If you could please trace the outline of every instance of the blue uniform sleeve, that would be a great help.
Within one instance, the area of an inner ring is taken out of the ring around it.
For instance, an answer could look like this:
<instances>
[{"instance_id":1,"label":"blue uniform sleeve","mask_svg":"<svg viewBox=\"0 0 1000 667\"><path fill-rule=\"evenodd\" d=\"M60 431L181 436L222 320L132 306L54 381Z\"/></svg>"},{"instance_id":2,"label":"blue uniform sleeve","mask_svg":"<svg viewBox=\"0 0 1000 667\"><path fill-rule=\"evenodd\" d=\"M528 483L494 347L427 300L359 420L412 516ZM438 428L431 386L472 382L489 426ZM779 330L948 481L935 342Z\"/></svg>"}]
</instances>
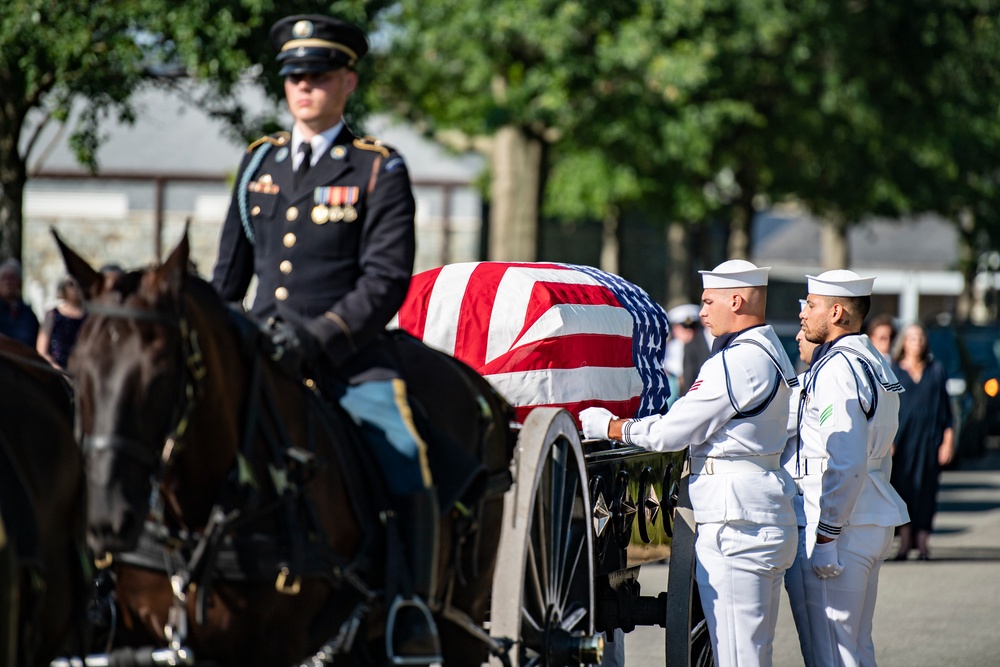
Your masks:
<instances>
[{"instance_id":1,"label":"blue uniform sleeve","mask_svg":"<svg viewBox=\"0 0 1000 667\"><path fill-rule=\"evenodd\" d=\"M236 179L227 216L223 225L220 241L217 262L213 272L212 285L226 302L238 302L244 298L254 272L254 260L253 247L246 236L240 216L238 201L239 190L244 171L248 167L252 153L247 153L244 157Z\"/></svg>"}]
</instances>

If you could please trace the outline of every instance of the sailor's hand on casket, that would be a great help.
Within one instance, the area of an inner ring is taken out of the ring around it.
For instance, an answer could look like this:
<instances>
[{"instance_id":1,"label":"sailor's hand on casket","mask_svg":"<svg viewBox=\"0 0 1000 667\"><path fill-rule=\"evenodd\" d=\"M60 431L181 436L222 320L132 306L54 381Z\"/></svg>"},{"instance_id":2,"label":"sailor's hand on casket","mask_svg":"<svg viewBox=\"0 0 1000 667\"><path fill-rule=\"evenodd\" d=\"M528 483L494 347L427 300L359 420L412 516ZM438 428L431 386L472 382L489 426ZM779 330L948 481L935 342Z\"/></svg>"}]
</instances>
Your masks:
<instances>
[{"instance_id":1,"label":"sailor's hand on casket","mask_svg":"<svg viewBox=\"0 0 1000 667\"><path fill-rule=\"evenodd\" d=\"M609 425L612 419L618 418L607 409L598 407L592 407L584 410L579 414L579 418L585 439L608 439L608 435Z\"/></svg>"}]
</instances>

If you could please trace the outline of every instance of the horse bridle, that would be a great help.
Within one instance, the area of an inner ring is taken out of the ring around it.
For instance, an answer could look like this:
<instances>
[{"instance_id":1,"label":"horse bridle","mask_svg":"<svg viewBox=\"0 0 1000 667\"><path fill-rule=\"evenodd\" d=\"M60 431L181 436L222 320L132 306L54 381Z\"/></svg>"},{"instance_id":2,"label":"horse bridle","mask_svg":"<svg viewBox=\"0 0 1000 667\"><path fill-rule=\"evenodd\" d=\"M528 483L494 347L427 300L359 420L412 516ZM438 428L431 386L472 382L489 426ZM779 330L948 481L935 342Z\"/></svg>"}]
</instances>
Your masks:
<instances>
[{"instance_id":1,"label":"horse bridle","mask_svg":"<svg viewBox=\"0 0 1000 667\"><path fill-rule=\"evenodd\" d=\"M180 448L180 443L187 429L190 418L203 390L203 381L207 373L196 330L191 328L183 312L173 314L101 302L88 304L88 312L115 318L152 322L176 328L181 342L181 371L183 379L179 392L181 396L160 456L160 465L158 471L153 470L156 460L155 455L135 441L113 435L94 438L94 446L110 447L143 462L156 482L157 472L161 475ZM348 566L334 568L334 577L345 582L360 593L362 597L334 635L307 664L331 664L333 656L349 651L363 619L368 613L377 593ZM187 634L186 590L190 582L191 568L189 563L185 569L170 576L173 599L164 630L172 650L179 652L184 650L183 643ZM210 522L215 527L203 534L195 553L204 556L204 547L218 528L224 528L231 519L217 507ZM156 524L163 528L162 508L155 506L151 497L149 510ZM158 483L154 483L152 493L162 501ZM281 582L287 570L283 570L275 586L281 591Z\"/></svg>"},{"instance_id":2,"label":"horse bridle","mask_svg":"<svg viewBox=\"0 0 1000 667\"><path fill-rule=\"evenodd\" d=\"M192 414L202 391L202 382L207 373L196 330L191 328L184 313L173 314L103 302L86 302L86 312L113 318L158 323L178 330L181 346L181 360L180 367L182 380L167 435L160 453L160 472L169 465L187 428ZM137 461L152 473L156 462L156 455L145 448L139 442L113 434L79 438L86 448L115 450Z\"/></svg>"}]
</instances>

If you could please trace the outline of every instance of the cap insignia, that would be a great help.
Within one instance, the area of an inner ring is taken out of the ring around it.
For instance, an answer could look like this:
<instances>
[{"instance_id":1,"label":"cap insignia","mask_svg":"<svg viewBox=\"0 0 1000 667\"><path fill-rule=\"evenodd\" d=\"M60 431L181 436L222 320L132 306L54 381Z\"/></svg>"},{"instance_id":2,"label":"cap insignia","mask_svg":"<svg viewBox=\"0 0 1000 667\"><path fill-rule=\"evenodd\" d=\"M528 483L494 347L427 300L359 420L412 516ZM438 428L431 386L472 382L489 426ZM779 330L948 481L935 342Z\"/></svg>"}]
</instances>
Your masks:
<instances>
[{"instance_id":1,"label":"cap insignia","mask_svg":"<svg viewBox=\"0 0 1000 667\"><path fill-rule=\"evenodd\" d=\"M310 37L313 33L314 27L311 21L305 20L300 20L293 25L292 32L293 35L298 38L305 38Z\"/></svg>"}]
</instances>

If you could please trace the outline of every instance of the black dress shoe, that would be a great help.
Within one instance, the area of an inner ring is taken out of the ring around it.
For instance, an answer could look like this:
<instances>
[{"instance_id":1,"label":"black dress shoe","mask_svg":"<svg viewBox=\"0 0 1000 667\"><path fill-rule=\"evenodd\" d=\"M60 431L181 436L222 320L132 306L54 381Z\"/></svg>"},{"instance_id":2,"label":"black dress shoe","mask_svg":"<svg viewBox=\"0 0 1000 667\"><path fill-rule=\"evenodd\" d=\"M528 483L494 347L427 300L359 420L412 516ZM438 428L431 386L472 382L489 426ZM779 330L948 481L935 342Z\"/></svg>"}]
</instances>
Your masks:
<instances>
[{"instance_id":1,"label":"black dress shoe","mask_svg":"<svg viewBox=\"0 0 1000 667\"><path fill-rule=\"evenodd\" d=\"M929 561L930 559L929 553L925 552L921 552L918 556L918 560L921 561Z\"/></svg>"},{"instance_id":2,"label":"black dress shoe","mask_svg":"<svg viewBox=\"0 0 1000 667\"><path fill-rule=\"evenodd\" d=\"M902 552L897 553L893 559L895 561L906 561L908 557L908 553L904 551Z\"/></svg>"}]
</instances>

